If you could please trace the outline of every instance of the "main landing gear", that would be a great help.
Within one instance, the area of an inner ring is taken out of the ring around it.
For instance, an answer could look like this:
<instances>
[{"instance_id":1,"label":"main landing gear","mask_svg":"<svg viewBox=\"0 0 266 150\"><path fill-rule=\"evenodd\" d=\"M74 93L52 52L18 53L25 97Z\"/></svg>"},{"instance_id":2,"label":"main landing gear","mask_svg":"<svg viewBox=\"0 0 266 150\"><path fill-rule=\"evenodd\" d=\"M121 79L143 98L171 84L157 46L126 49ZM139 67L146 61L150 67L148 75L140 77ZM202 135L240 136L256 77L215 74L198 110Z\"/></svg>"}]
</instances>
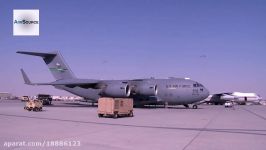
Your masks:
<instances>
[{"instance_id":1,"label":"main landing gear","mask_svg":"<svg viewBox=\"0 0 266 150\"><path fill-rule=\"evenodd\" d=\"M195 104L193 105L192 106L193 109L197 109L199 107ZM185 107L188 108L189 108L189 105L188 104L184 104Z\"/></svg>"},{"instance_id":2,"label":"main landing gear","mask_svg":"<svg viewBox=\"0 0 266 150\"><path fill-rule=\"evenodd\" d=\"M197 109L198 107L198 106L194 104L192 107L193 109Z\"/></svg>"}]
</instances>

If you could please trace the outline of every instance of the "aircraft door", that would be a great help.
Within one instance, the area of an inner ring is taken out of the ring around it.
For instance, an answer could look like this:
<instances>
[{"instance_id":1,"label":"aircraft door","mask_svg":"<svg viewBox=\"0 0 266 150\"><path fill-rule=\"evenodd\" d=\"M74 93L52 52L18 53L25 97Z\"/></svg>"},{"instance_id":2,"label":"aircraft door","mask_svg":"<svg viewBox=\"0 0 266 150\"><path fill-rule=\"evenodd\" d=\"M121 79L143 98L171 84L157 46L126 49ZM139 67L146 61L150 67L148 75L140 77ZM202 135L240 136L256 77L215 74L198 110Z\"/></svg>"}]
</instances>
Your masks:
<instances>
[{"instance_id":1,"label":"aircraft door","mask_svg":"<svg viewBox=\"0 0 266 150\"><path fill-rule=\"evenodd\" d=\"M199 90L197 88L193 88L192 93L192 95L199 95Z\"/></svg>"},{"instance_id":2,"label":"aircraft door","mask_svg":"<svg viewBox=\"0 0 266 150\"><path fill-rule=\"evenodd\" d=\"M199 95L203 93L204 90L202 85L198 83L195 83L193 84L192 95L200 96Z\"/></svg>"}]
</instances>

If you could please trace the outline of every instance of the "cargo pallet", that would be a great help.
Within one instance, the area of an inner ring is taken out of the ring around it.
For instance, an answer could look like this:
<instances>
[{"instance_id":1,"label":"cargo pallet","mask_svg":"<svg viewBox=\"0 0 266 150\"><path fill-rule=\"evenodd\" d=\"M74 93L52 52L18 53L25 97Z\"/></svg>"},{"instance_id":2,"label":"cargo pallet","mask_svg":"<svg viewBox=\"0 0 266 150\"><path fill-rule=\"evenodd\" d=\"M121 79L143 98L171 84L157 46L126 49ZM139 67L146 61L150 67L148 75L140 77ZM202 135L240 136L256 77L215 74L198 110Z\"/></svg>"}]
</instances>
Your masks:
<instances>
[{"instance_id":1,"label":"cargo pallet","mask_svg":"<svg viewBox=\"0 0 266 150\"><path fill-rule=\"evenodd\" d=\"M127 98L110 98L102 97L104 98L99 98L98 103L98 117L110 117L117 118L123 116L132 117L134 116L133 111L133 99Z\"/></svg>"}]
</instances>

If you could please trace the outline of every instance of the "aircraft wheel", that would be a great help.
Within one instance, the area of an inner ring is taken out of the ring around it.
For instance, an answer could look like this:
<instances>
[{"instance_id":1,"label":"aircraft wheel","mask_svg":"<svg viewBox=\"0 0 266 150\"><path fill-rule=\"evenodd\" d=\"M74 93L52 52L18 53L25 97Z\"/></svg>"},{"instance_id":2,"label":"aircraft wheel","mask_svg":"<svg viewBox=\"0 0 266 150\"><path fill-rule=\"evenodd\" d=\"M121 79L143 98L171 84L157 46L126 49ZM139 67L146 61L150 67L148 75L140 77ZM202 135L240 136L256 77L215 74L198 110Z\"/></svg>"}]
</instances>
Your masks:
<instances>
[{"instance_id":1,"label":"aircraft wheel","mask_svg":"<svg viewBox=\"0 0 266 150\"><path fill-rule=\"evenodd\" d=\"M134 116L133 111L130 111L129 117L133 117Z\"/></svg>"},{"instance_id":2,"label":"aircraft wheel","mask_svg":"<svg viewBox=\"0 0 266 150\"><path fill-rule=\"evenodd\" d=\"M197 105L193 105L192 107L193 109L197 109L199 107Z\"/></svg>"},{"instance_id":3,"label":"aircraft wheel","mask_svg":"<svg viewBox=\"0 0 266 150\"><path fill-rule=\"evenodd\" d=\"M113 116L114 119L118 118L118 113L116 111Z\"/></svg>"}]
</instances>

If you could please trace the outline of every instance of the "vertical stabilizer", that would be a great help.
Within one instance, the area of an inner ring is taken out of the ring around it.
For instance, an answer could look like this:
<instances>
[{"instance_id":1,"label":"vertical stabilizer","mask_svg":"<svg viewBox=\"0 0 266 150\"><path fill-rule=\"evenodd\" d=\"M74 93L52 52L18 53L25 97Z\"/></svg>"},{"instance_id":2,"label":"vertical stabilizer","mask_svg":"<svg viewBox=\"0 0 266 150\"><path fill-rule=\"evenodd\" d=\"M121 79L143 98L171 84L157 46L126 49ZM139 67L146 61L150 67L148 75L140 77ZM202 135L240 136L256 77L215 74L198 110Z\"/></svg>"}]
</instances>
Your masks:
<instances>
[{"instance_id":1,"label":"vertical stabilizer","mask_svg":"<svg viewBox=\"0 0 266 150\"><path fill-rule=\"evenodd\" d=\"M21 70L22 76L25 84L32 85L32 84L27 75L26 74L22 68Z\"/></svg>"},{"instance_id":2,"label":"vertical stabilizer","mask_svg":"<svg viewBox=\"0 0 266 150\"><path fill-rule=\"evenodd\" d=\"M30 52L22 51L18 51L17 53L29 55L42 57L44 61L47 65L52 74L56 80L64 79L68 79L75 78L75 76L69 67L66 63L63 57L62 56L59 51L48 53Z\"/></svg>"}]
</instances>

